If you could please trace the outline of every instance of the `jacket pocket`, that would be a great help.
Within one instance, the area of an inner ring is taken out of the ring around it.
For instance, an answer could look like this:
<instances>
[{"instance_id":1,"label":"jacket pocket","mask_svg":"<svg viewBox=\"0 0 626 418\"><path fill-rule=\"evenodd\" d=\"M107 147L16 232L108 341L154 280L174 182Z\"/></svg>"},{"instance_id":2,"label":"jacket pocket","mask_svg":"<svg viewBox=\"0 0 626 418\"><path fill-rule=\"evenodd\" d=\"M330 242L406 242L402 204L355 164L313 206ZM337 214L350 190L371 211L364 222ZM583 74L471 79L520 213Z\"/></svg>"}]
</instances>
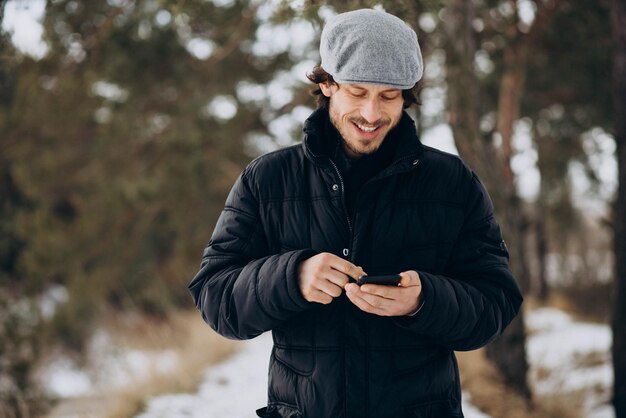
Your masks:
<instances>
[{"instance_id":1,"label":"jacket pocket","mask_svg":"<svg viewBox=\"0 0 626 418\"><path fill-rule=\"evenodd\" d=\"M462 414L454 412L449 400L443 400L441 401L435 401L416 405L408 407L406 417L409 418L461 418Z\"/></svg>"},{"instance_id":2,"label":"jacket pocket","mask_svg":"<svg viewBox=\"0 0 626 418\"><path fill-rule=\"evenodd\" d=\"M264 418L301 418L302 414L300 410L295 406L284 403L270 403L268 406L257 410L257 416Z\"/></svg>"},{"instance_id":3,"label":"jacket pocket","mask_svg":"<svg viewBox=\"0 0 626 418\"><path fill-rule=\"evenodd\" d=\"M308 376L312 374L315 367L315 353L313 350L305 349L301 349L281 348L274 345L273 354L275 360L296 374L303 376Z\"/></svg>"}]
</instances>

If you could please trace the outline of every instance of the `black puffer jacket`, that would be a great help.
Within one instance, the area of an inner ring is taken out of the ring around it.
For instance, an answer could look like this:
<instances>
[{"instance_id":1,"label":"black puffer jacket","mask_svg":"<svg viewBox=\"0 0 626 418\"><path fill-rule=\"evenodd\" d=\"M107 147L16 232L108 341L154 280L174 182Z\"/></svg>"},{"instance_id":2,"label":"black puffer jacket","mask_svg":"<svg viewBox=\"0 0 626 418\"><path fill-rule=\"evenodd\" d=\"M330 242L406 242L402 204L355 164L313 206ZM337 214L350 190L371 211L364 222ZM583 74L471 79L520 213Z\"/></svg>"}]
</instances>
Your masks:
<instances>
[{"instance_id":1,"label":"black puffer jacket","mask_svg":"<svg viewBox=\"0 0 626 418\"><path fill-rule=\"evenodd\" d=\"M219 333L233 339L248 339L272 329L274 344L269 367L268 406L256 412L263 417L351 418L462 417L458 370L453 350L470 350L484 345L498 335L518 312L522 298L507 265L508 254L492 212L490 199L476 176L458 158L421 145L411 118L405 114L397 128L400 135L394 162L361 188L352 215L346 213L343 194L343 181L336 166L326 154L322 127L329 117L325 110L317 110L306 122L304 143L259 157L245 169L233 187L203 257L201 268L189 287L203 318ZM300 293L297 280L298 264L304 259L321 252L332 252L360 266L370 275L415 270L420 273L424 295L423 309L413 317L382 317L362 312L343 295L327 305L306 302Z\"/></svg>"}]
</instances>

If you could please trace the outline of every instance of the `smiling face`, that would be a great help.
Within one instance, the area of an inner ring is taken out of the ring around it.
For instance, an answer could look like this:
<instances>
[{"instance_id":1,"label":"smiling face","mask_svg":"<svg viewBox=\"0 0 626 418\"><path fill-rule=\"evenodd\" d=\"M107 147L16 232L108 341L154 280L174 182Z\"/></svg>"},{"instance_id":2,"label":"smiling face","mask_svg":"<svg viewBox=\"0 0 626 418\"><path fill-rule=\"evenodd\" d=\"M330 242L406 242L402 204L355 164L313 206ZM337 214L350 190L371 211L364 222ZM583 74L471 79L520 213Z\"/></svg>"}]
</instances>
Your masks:
<instances>
[{"instance_id":1,"label":"smiling face","mask_svg":"<svg viewBox=\"0 0 626 418\"><path fill-rule=\"evenodd\" d=\"M324 95L330 98L329 111L331 121L343 138L344 149L350 158L358 158L374 152L380 147L389 131L396 126L402 116L403 103L402 90L390 88L386 86L361 84L333 84L323 83L319 85Z\"/></svg>"}]
</instances>

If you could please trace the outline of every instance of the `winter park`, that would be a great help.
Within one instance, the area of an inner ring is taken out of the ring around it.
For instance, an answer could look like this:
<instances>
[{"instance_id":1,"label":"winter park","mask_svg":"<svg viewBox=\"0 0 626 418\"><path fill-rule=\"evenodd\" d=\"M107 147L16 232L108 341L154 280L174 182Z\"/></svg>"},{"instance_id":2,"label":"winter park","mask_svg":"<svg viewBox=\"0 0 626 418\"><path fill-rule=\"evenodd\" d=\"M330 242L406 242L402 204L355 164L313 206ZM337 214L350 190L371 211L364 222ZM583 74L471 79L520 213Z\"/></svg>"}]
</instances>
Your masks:
<instances>
[{"instance_id":1,"label":"winter park","mask_svg":"<svg viewBox=\"0 0 626 418\"><path fill-rule=\"evenodd\" d=\"M0 418L180 418L307 417L626 418L626 150L626 5L617 0L447 0L336 0L8 0L0 1Z\"/></svg>"}]
</instances>

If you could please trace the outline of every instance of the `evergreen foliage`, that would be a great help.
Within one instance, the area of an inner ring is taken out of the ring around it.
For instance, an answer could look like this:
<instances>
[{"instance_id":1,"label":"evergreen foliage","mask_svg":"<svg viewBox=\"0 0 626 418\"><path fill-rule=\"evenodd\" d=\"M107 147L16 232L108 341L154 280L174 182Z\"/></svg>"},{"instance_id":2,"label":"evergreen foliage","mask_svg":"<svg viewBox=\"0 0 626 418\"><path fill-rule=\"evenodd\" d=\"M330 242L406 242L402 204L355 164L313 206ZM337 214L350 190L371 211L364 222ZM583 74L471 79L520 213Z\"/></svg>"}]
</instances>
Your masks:
<instances>
[{"instance_id":1,"label":"evergreen foliage","mask_svg":"<svg viewBox=\"0 0 626 418\"><path fill-rule=\"evenodd\" d=\"M254 53L260 21L256 14L259 4L245 1L224 2L222 7L210 1L169 1L151 0L101 2L48 0L43 24L48 52L39 60L15 50L5 33L1 46L0 99L0 381L7 380L15 389L12 403L23 398L33 384L29 374L43 344L63 344L79 352L102 316L113 310L137 311L162 317L173 309L192 307L186 286L197 269L201 254L234 179L255 153L249 142L251 134L268 135L268 126L277 112L265 87L279 71L290 71L294 61L288 52L280 49ZM49 319L39 307L39 301L50 301L50 291L62 287L68 294L57 303L53 317ZM263 90L259 97L241 94L241 84Z\"/></svg>"}]
</instances>

